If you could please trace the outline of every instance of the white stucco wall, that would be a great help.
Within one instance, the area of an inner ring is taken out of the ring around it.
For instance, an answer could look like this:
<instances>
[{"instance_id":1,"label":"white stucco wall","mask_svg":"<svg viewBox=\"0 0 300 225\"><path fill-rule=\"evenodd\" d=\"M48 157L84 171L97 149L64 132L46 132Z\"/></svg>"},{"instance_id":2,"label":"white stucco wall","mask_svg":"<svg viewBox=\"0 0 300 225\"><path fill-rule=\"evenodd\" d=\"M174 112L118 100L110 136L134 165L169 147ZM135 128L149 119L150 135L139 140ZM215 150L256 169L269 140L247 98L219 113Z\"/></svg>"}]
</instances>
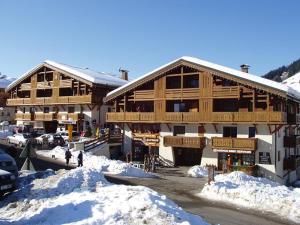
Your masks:
<instances>
[{"instance_id":1,"label":"white stucco wall","mask_svg":"<svg viewBox=\"0 0 300 225\"><path fill-rule=\"evenodd\" d=\"M159 154L162 159L169 163L173 164L174 162L174 156L173 152L172 147L165 147L163 143L164 136L173 136L173 126L172 129L170 124L171 132L169 129L167 125L165 124L161 124L160 127L160 135L159 150Z\"/></svg>"},{"instance_id":2,"label":"white stucco wall","mask_svg":"<svg viewBox=\"0 0 300 225\"><path fill-rule=\"evenodd\" d=\"M127 124L125 124L124 127L124 135L123 146L123 150L124 154L130 153L132 149L132 132L130 128L129 128Z\"/></svg>"}]
</instances>

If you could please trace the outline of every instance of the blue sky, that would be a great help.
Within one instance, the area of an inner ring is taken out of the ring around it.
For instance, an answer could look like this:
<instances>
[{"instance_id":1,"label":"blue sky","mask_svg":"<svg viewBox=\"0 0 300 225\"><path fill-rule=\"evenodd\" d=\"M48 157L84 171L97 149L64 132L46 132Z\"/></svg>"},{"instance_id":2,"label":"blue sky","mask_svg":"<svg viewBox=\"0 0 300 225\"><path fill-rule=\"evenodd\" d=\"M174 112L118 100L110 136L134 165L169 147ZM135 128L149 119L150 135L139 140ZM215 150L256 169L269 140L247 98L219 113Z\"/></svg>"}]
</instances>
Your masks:
<instances>
[{"instance_id":1,"label":"blue sky","mask_svg":"<svg viewBox=\"0 0 300 225\"><path fill-rule=\"evenodd\" d=\"M288 64L300 57L300 46L299 42L300 32L300 15L299 11L300 1L260 0L255 1L213 0L209 1L191 0L150 0L95 1L39 0L26 1L0 0L0 72L17 77L42 61L48 59L73 65L92 68L101 71L117 73L120 67L128 69L131 77L136 77L179 57L186 55L193 56L237 69L241 63L251 64L251 73L261 75L284 64Z\"/></svg>"}]
</instances>

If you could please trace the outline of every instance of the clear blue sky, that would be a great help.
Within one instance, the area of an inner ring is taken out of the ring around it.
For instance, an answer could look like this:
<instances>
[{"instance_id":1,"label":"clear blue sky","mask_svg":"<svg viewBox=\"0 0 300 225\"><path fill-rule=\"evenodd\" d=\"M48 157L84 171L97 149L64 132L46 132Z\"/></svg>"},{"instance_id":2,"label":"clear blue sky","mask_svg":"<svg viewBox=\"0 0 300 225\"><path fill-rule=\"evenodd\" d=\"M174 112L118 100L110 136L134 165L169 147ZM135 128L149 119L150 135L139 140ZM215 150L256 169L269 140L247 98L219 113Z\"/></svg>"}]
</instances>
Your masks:
<instances>
[{"instance_id":1,"label":"clear blue sky","mask_svg":"<svg viewBox=\"0 0 300 225\"><path fill-rule=\"evenodd\" d=\"M117 73L119 67L129 69L131 77L136 77L168 62L184 55L194 56L203 59L234 68L239 68L239 64L246 63L251 65L251 73L261 75L284 64L288 64L300 57L300 12L300 1L260 0L254 1L215 0L208 1L192 0L140 0L82 1L52 0L46 1L38 0L26 1L0 0L0 72L17 77L42 61L48 59L73 65L92 68L101 71Z\"/></svg>"}]
</instances>

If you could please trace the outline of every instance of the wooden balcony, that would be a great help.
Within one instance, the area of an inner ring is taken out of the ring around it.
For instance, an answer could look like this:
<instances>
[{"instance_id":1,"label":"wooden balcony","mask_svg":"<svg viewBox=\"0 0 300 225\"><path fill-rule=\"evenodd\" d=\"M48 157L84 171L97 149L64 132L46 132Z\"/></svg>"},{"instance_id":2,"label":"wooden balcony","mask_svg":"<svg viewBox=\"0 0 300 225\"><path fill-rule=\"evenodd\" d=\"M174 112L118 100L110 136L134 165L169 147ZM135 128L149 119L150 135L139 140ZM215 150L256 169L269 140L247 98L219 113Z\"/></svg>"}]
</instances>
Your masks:
<instances>
[{"instance_id":1,"label":"wooden balcony","mask_svg":"<svg viewBox=\"0 0 300 225\"><path fill-rule=\"evenodd\" d=\"M284 147L289 148L295 148L299 146L300 146L300 136L292 135L294 136L284 136Z\"/></svg>"},{"instance_id":2,"label":"wooden balcony","mask_svg":"<svg viewBox=\"0 0 300 225\"><path fill-rule=\"evenodd\" d=\"M187 88L183 89L166 89L165 92L165 98L168 99L190 99L199 98L200 94L200 92L199 88Z\"/></svg>"},{"instance_id":3,"label":"wooden balcony","mask_svg":"<svg viewBox=\"0 0 300 225\"><path fill-rule=\"evenodd\" d=\"M58 113L57 116L57 120L62 121L79 121L77 120L83 119L84 115L79 113Z\"/></svg>"},{"instance_id":4,"label":"wooden balcony","mask_svg":"<svg viewBox=\"0 0 300 225\"><path fill-rule=\"evenodd\" d=\"M20 86L20 90L22 91L31 90L31 83L22 83Z\"/></svg>"},{"instance_id":5,"label":"wooden balcony","mask_svg":"<svg viewBox=\"0 0 300 225\"><path fill-rule=\"evenodd\" d=\"M72 79L68 79L64 80L60 80L59 86L61 87L59 88L71 88L72 86Z\"/></svg>"},{"instance_id":6,"label":"wooden balcony","mask_svg":"<svg viewBox=\"0 0 300 225\"><path fill-rule=\"evenodd\" d=\"M216 149L235 150L242 150L255 151L257 148L257 139L255 138L239 138L221 137L212 137L212 148Z\"/></svg>"},{"instance_id":7,"label":"wooden balcony","mask_svg":"<svg viewBox=\"0 0 300 225\"><path fill-rule=\"evenodd\" d=\"M203 137L193 137L175 136L165 136L164 139L164 145L166 146L175 147L194 148L201 148L205 147L205 138Z\"/></svg>"},{"instance_id":8,"label":"wooden balcony","mask_svg":"<svg viewBox=\"0 0 300 225\"><path fill-rule=\"evenodd\" d=\"M56 98L50 97L29 98L21 98L11 99L7 99L7 106L13 106L32 105L38 105L65 104L91 104L92 102L92 96L90 95L85 95L83 96L60 96Z\"/></svg>"},{"instance_id":9,"label":"wooden balcony","mask_svg":"<svg viewBox=\"0 0 300 225\"><path fill-rule=\"evenodd\" d=\"M138 91L134 91L133 95L131 96L129 96L129 98L133 98L135 100L153 100L154 98L154 90L140 90Z\"/></svg>"},{"instance_id":10,"label":"wooden balcony","mask_svg":"<svg viewBox=\"0 0 300 225\"><path fill-rule=\"evenodd\" d=\"M269 112L271 113L263 112L213 112L210 114L205 114L197 112L164 112L162 121L155 121L155 112L115 112L117 113L112 112L107 114L107 122L124 122L129 121L145 122L150 121L155 122L178 123L203 123L207 122L218 123L237 123L241 122L248 123L284 123L285 119L284 114L280 112Z\"/></svg>"},{"instance_id":11,"label":"wooden balcony","mask_svg":"<svg viewBox=\"0 0 300 225\"><path fill-rule=\"evenodd\" d=\"M53 81L45 81L41 82L37 82L37 89L49 89L53 88Z\"/></svg>"},{"instance_id":12,"label":"wooden balcony","mask_svg":"<svg viewBox=\"0 0 300 225\"><path fill-rule=\"evenodd\" d=\"M286 118L284 113L280 112L213 112L212 115L212 122L251 122L256 123L254 122L278 123L282 123L286 122Z\"/></svg>"},{"instance_id":13,"label":"wooden balcony","mask_svg":"<svg viewBox=\"0 0 300 225\"><path fill-rule=\"evenodd\" d=\"M29 113L16 113L15 116L15 120L21 120L30 121L31 119L31 114Z\"/></svg>"},{"instance_id":14,"label":"wooden balcony","mask_svg":"<svg viewBox=\"0 0 300 225\"><path fill-rule=\"evenodd\" d=\"M35 120L38 121L52 121L53 119L53 113L35 113Z\"/></svg>"},{"instance_id":15,"label":"wooden balcony","mask_svg":"<svg viewBox=\"0 0 300 225\"><path fill-rule=\"evenodd\" d=\"M214 87L212 90L212 96L215 98L239 98L240 94L240 91L238 86L233 86L231 87Z\"/></svg>"}]
</instances>

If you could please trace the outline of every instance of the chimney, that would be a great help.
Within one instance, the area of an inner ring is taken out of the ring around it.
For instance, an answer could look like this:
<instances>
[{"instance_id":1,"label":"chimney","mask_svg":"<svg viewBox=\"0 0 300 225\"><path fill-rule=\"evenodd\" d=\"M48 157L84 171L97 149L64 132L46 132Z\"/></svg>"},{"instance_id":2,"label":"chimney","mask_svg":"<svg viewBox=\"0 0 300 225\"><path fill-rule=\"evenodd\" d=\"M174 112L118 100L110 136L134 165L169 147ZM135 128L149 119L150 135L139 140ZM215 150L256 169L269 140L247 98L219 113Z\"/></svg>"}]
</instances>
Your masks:
<instances>
[{"instance_id":1,"label":"chimney","mask_svg":"<svg viewBox=\"0 0 300 225\"><path fill-rule=\"evenodd\" d=\"M240 67L242 72L248 73L249 72L249 68L250 66L246 64L242 64Z\"/></svg>"},{"instance_id":2,"label":"chimney","mask_svg":"<svg viewBox=\"0 0 300 225\"><path fill-rule=\"evenodd\" d=\"M120 67L119 72L121 72L121 79L128 81L128 72L130 71L122 69Z\"/></svg>"}]
</instances>

